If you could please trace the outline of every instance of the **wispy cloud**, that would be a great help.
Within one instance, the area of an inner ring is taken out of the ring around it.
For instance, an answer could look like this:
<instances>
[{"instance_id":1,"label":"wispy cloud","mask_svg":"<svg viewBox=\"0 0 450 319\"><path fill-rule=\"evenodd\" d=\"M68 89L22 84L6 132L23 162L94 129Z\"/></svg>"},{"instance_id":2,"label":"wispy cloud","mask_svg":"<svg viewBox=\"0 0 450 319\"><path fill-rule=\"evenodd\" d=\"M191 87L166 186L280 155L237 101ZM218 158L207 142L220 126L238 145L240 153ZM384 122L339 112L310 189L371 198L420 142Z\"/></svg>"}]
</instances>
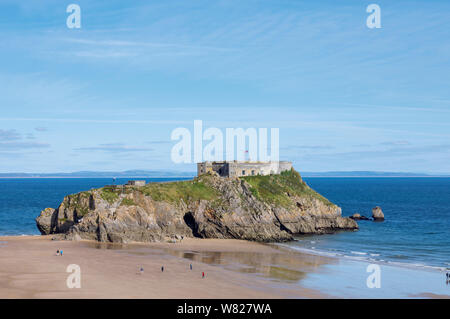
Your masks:
<instances>
[{"instance_id":1,"label":"wispy cloud","mask_svg":"<svg viewBox=\"0 0 450 319\"><path fill-rule=\"evenodd\" d=\"M0 150L23 150L41 148L46 148L50 147L50 144L46 143L32 142L0 142Z\"/></svg>"},{"instance_id":2,"label":"wispy cloud","mask_svg":"<svg viewBox=\"0 0 450 319\"><path fill-rule=\"evenodd\" d=\"M182 120L137 120L129 119L131 120L123 119L96 119L74 118L43 118L37 117L33 118L19 117L15 117L1 118L0 116L0 121L21 121L40 122L38 121L47 122L72 123L98 123L121 124L174 124L172 125L181 124L192 125L192 121Z\"/></svg>"},{"instance_id":3,"label":"wispy cloud","mask_svg":"<svg viewBox=\"0 0 450 319\"><path fill-rule=\"evenodd\" d=\"M340 152L317 154L312 155L308 154L301 157L312 160L326 160L333 159L337 161L344 160L360 160L370 158L370 159L381 158L394 158L396 159L404 157L417 156L429 156L433 154L439 153L443 156L449 152L450 152L450 144L443 144L439 145L432 145L412 147L394 147L382 150L360 150L356 151Z\"/></svg>"},{"instance_id":4,"label":"wispy cloud","mask_svg":"<svg viewBox=\"0 0 450 319\"><path fill-rule=\"evenodd\" d=\"M24 136L14 129L4 130L0 128L0 151L18 151L31 149L35 149L46 148L50 147L50 144L46 143L36 142L28 142L24 141ZM30 133L25 135L25 138L29 140L35 138L33 134Z\"/></svg>"},{"instance_id":5,"label":"wispy cloud","mask_svg":"<svg viewBox=\"0 0 450 319\"><path fill-rule=\"evenodd\" d=\"M380 143L380 145L393 146L405 146L410 145L410 142L406 141L387 141L389 142L384 142Z\"/></svg>"},{"instance_id":6,"label":"wispy cloud","mask_svg":"<svg viewBox=\"0 0 450 319\"><path fill-rule=\"evenodd\" d=\"M282 150L327 150L335 148L329 145L291 145L289 146L279 148Z\"/></svg>"},{"instance_id":7,"label":"wispy cloud","mask_svg":"<svg viewBox=\"0 0 450 319\"><path fill-rule=\"evenodd\" d=\"M112 47L124 47L147 48L166 48L189 49L194 50L217 51L237 51L237 48L229 48L201 45L192 44L172 43L148 42L122 40L102 39L71 38L67 38L62 40L65 41L80 44L89 45L97 47L101 46Z\"/></svg>"},{"instance_id":8,"label":"wispy cloud","mask_svg":"<svg viewBox=\"0 0 450 319\"><path fill-rule=\"evenodd\" d=\"M172 141L168 139L169 140L160 140L150 141L144 142L147 144L154 145L169 144L170 144L174 141Z\"/></svg>"},{"instance_id":9,"label":"wispy cloud","mask_svg":"<svg viewBox=\"0 0 450 319\"><path fill-rule=\"evenodd\" d=\"M18 140L22 138L21 134L19 134L16 130L10 129L12 130L6 130L0 129L0 141L9 141Z\"/></svg>"},{"instance_id":10,"label":"wispy cloud","mask_svg":"<svg viewBox=\"0 0 450 319\"><path fill-rule=\"evenodd\" d=\"M84 147L73 149L76 151L99 151L115 153L119 153L140 152L146 152L153 151L153 149L151 148L139 147L129 146L122 143L110 143L106 144L100 144L97 146L88 147Z\"/></svg>"}]
</instances>

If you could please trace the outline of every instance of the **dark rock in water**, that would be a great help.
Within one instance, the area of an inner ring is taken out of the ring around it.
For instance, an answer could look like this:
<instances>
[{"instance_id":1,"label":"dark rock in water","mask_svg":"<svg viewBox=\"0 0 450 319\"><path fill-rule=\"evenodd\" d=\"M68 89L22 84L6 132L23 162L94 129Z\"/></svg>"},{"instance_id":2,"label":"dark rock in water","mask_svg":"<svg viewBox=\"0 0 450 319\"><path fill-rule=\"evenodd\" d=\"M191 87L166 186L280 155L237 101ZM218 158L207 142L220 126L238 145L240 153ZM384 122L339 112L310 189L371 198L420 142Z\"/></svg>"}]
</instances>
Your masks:
<instances>
[{"instance_id":1,"label":"dark rock in water","mask_svg":"<svg viewBox=\"0 0 450 319\"><path fill-rule=\"evenodd\" d=\"M296 171L292 170L279 175L261 176L251 176L239 178L223 178L214 173L205 174L189 181L162 183L151 183L144 186L111 186L67 196L57 209L46 208L36 220L37 226L42 234L62 234L67 239L75 240L88 239L104 242L131 242L176 241L186 237L215 238L233 238L264 242L293 240L293 234L316 234L329 233L339 230L354 230L359 228L354 220L342 217L340 208L309 188Z\"/></svg>"},{"instance_id":2,"label":"dark rock in water","mask_svg":"<svg viewBox=\"0 0 450 319\"><path fill-rule=\"evenodd\" d=\"M382 210L379 206L376 206L376 207L372 209L372 217L374 221L383 221L385 219Z\"/></svg>"},{"instance_id":3,"label":"dark rock in water","mask_svg":"<svg viewBox=\"0 0 450 319\"><path fill-rule=\"evenodd\" d=\"M365 216L360 215L359 213L357 213L353 214L353 215L348 218L350 218L354 220L371 220L371 219Z\"/></svg>"}]
</instances>

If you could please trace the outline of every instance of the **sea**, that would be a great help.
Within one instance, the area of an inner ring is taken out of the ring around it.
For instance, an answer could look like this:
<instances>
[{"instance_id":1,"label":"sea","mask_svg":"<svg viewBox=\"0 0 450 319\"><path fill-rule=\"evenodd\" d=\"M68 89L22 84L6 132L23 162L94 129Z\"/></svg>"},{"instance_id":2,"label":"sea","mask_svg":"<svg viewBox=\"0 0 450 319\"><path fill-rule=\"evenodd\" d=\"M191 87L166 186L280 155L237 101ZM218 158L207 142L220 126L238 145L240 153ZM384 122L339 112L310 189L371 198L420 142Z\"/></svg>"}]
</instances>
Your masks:
<instances>
[{"instance_id":1,"label":"sea","mask_svg":"<svg viewBox=\"0 0 450 319\"><path fill-rule=\"evenodd\" d=\"M386 218L384 222L359 221L360 230L326 235L297 236L296 241L281 245L300 251L327 256L334 256L352 260L359 260L407 267L428 269L445 272L450 266L450 178L429 177L425 178L368 178L335 178L316 177L304 179L309 186L342 208L343 217L358 213L370 217L372 208L380 205ZM0 236L40 235L34 220L44 208L50 207L57 208L66 195L112 184L112 178L19 178L17 179L0 179ZM182 178L147 178L146 182L180 180ZM129 179L116 179L115 184L124 184Z\"/></svg>"}]
</instances>

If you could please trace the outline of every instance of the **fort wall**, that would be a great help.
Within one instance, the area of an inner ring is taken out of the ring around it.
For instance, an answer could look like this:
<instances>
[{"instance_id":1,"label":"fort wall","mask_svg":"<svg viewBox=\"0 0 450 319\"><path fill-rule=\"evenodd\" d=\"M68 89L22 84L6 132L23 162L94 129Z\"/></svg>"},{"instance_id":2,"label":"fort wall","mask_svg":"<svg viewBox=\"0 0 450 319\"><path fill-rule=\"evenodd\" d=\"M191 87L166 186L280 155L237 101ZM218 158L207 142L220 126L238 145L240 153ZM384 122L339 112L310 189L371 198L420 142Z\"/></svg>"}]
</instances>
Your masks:
<instances>
[{"instance_id":1,"label":"fort wall","mask_svg":"<svg viewBox=\"0 0 450 319\"><path fill-rule=\"evenodd\" d=\"M225 177L238 177L245 176L262 175L279 174L284 171L292 169L292 163L287 161L273 162L254 162L248 161L244 162L236 161L231 162L223 161L218 162L203 162L197 164L197 175L200 175L209 172L213 171L217 172L220 176Z\"/></svg>"}]
</instances>

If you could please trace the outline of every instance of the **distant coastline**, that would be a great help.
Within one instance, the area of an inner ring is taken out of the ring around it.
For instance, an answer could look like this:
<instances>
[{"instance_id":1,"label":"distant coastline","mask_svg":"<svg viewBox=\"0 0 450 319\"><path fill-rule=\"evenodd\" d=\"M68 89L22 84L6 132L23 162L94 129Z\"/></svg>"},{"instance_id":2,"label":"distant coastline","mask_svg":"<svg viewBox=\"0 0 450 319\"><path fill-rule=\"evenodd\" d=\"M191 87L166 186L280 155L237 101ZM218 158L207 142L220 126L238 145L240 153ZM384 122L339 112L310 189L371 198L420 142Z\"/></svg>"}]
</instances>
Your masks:
<instances>
[{"instance_id":1,"label":"distant coastline","mask_svg":"<svg viewBox=\"0 0 450 319\"><path fill-rule=\"evenodd\" d=\"M439 177L444 178L449 178L450 174L436 174L414 173L392 172L362 172L354 171L356 172L350 171L346 172L345 170L341 172L304 172L301 176L306 178L323 177L327 177L334 178L332 177L341 178L361 178L365 177L376 178L433 178Z\"/></svg>"},{"instance_id":2,"label":"distant coastline","mask_svg":"<svg viewBox=\"0 0 450 319\"><path fill-rule=\"evenodd\" d=\"M126 170L128 171L116 172L86 171L63 173L0 173L0 178L75 178L191 178L196 176L196 172L190 171L185 172L177 171L166 171ZM334 177L345 178L378 177L382 178L391 177L409 177L413 178L422 177L450 177L450 174L417 173L411 172L390 172L368 171L329 171L327 172L301 172L302 177L308 178L319 177Z\"/></svg>"},{"instance_id":3,"label":"distant coastline","mask_svg":"<svg viewBox=\"0 0 450 319\"><path fill-rule=\"evenodd\" d=\"M14 173L0 173L0 178L118 178L116 179L123 178L192 178L197 174L194 172L168 171L154 171L132 170L126 170L128 171L117 172L113 171L109 172L95 171L86 171L63 173L20 173L22 172Z\"/></svg>"}]
</instances>

